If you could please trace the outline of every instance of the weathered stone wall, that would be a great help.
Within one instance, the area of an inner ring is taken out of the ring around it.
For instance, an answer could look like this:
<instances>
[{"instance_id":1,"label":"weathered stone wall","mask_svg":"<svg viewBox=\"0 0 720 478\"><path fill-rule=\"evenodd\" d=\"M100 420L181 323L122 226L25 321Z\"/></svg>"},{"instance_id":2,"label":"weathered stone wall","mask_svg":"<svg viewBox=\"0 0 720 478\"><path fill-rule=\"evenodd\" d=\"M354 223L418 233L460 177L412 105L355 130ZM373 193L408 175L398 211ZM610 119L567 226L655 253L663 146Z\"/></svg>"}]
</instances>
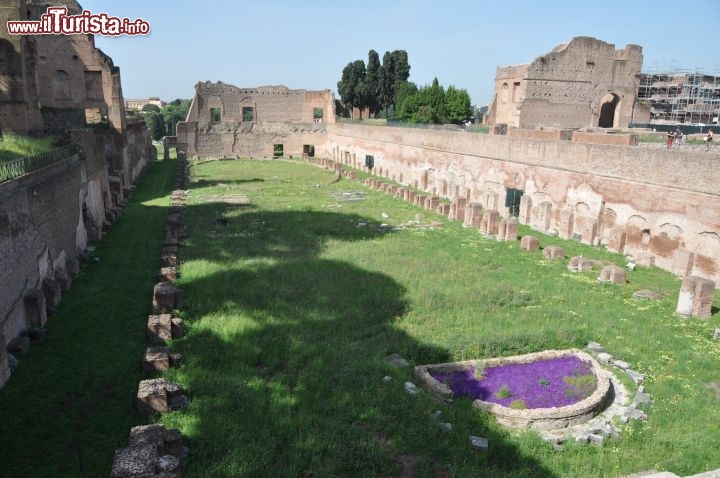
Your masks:
<instances>
[{"instance_id":1,"label":"weathered stone wall","mask_svg":"<svg viewBox=\"0 0 720 478\"><path fill-rule=\"evenodd\" d=\"M37 95L35 85L35 73L34 38L27 36L10 35L6 27L0 29L0 131L11 131L30 132L42 130L42 119L40 111L37 107ZM27 6L25 0L20 0L0 5L0 15L3 21L24 19Z\"/></svg>"},{"instance_id":2,"label":"weathered stone wall","mask_svg":"<svg viewBox=\"0 0 720 478\"><path fill-rule=\"evenodd\" d=\"M0 35L0 117L0 126L3 131L8 130L21 133L63 130L85 126L85 109L98 110L109 122L112 128L123 134L125 113L120 84L119 69L114 66L112 60L95 46L93 35L47 35L13 36L4 29ZM40 20L50 6L56 6L57 2L14 0L7 6L0 6L4 20ZM69 14L79 14L83 9L75 0L62 1Z\"/></svg>"},{"instance_id":3,"label":"weathered stone wall","mask_svg":"<svg viewBox=\"0 0 720 478\"><path fill-rule=\"evenodd\" d=\"M589 37L575 37L567 44L560 45L552 51L537 58L530 64L498 68L496 75L496 91L491 110L491 124L505 123L510 126L530 129L542 127L568 128L607 127L626 127L632 120L642 60L642 48L636 45L628 45L623 49L615 51L615 46ZM603 103L616 101L614 108L609 108L609 117L601 121Z\"/></svg>"},{"instance_id":4,"label":"weathered stone wall","mask_svg":"<svg viewBox=\"0 0 720 478\"><path fill-rule=\"evenodd\" d=\"M602 244L615 251L640 256L660 267L684 275L692 274L720 282L720 198L717 187L720 182L720 170L712 158L687 152L609 145L436 131L338 124L328 127L327 141L317 154L361 167L366 155L374 155L375 173L441 196L461 197L507 216L509 212L505 204L507 188L525 191L520 207L520 222L546 233L554 233L590 244Z\"/></svg>"},{"instance_id":5,"label":"weathered stone wall","mask_svg":"<svg viewBox=\"0 0 720 478\"><path fill-rule=\"evenodd\" d=\"M323 142L328 122L334 123L334 96L330 90L317 91L291 90L284 86L266 86L255 88L240 88L220 82L216 83L196 83L196 93L191 105L186 122L179 123L177 127L177 144L190 155L270 157L275 155L274 145L283 145L283 156L301 156L308 145L317 146ZM250 121L243 114L243 108L252 108L254 120ZM322 109L322 120L314 118L315 109ZM219 109L219 118L212 118L212 109Z\"/></svg>"},{"instance_id":6,"label":"weathered stone wall","mask_svg":"<svg viewBox=\"0 0 720 478\"><path fill-rule=\"evenodd\" d=\"M13 180L0 183L0 247L5 253L0 255L0 336L4 338L0 343L2 350L26 329L43 326L47 317L45 307L57 305L63 291L70 287L72 274L78 270L79 257L85 250L88 240L100 240L104 232L117 217L130 193L130 188L123 188L118 174L126 175L129 181L136 181L156 152L144 124L136 123L128 126L126 143L114 130L80 129L72 131L72 139L78 146L78 154ZM0 388L7 376L0 362ZM122 160L119 169L112 166L112 158ZM123 149L118 152L116 148L118 141Z\"/></svg>"},{"instance_id":7,"label":"weathered stone wall","mask_svg":"<svg viewBox=\"0 0 720 478\"><path fill-rule=\"evenodd\" d=\"M211 109L216 108L220 110L219 122L232 123L252 122L257 123L313 123L313 108L323 108L325 120L334 122L334 96L330 90L318 91L292 90L282 85L251 88L241 88L220 82L200 82L195 85L196 94L188 114L187 122L197 122L202 130L207 128L210 123L217 123L211 117ZM253 109L252 120L243 116L243 109Z\"/></svg>"},{"instance_id":8,"label":"weathered stone wall","mask_svg":"<svg viewBox=\"0 0 720 478\"><path fill-rule=\"evenodd\" d=\"M81 187L81 164L77 154L33 173L8 182L0 184L0 247L4 252L0 257L0 334L6 339L0 345L3 349L26 328L44 326L44 320L38 320L28 308L36 307L36 303L27 304L25 297L36 293L52 296L56 290L77 267L77 253L85 248L85 239L82 233L82 212L79 194ZM43 280L49 280L54 283L44 285Z\"/></svg>"}]
</instances>

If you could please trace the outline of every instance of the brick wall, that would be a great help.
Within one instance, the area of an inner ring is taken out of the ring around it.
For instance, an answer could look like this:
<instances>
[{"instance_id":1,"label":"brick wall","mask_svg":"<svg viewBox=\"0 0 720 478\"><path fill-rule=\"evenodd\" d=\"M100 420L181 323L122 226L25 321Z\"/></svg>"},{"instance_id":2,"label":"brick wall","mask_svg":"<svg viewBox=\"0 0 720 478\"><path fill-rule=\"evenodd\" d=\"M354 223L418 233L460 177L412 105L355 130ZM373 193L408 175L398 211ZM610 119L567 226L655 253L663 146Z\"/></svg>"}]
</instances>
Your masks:
<instances>
[{"instance_id":1,"label":"brick wall","mask_svg":"<svg viewBox=\"0 0 720 478\"><path fill-rule=\"evenodd\" d=\"M504 193L509 188L524 190L529 214L520 220L544 232L561 232L570 237L578 236L582 242L608 244L620 231L627 236L621 252L654 256L656 266L676 272L678 255L685 249L696 254L690 273L720 282L720 195L716 186L720 183L720 170L715 159L702 154L570 141L554 141L452 132L337 124L328 128L327 140L322 148L317 148L318 155L339 160L354 158L361 163L366 154L374 156L375 172L415 187L438 194L469 196L471 201L497 205L502 215L509 214L504 205Z\"/></svg>"}]
</instances>

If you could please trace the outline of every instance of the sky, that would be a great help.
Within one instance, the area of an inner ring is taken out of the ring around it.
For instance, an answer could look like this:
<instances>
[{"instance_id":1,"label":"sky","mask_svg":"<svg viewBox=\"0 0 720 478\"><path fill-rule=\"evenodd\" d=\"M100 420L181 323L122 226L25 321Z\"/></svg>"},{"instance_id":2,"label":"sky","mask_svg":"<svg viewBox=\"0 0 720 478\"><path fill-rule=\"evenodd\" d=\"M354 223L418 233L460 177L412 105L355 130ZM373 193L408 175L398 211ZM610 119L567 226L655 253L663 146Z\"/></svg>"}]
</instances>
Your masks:
<instances>
[{"instance_id":1,"label":"sky","mask_svg":"<svg viewBox=\"0 0 720 478\"><path fill-rule=\"evenodd\" d=\"M720 75L720 0L707 0L703 2L619 0L590 1L582 0L511 1L369 0L319 0L299 1L281 0L189 1L125 0L116 3L105 0L79 0L84 9L130 20L141 18L152 26L148 36L95 36L96 44L120 67L124 98L142 98L157 96L166 101L193 97L197 81L222 81L242 88L283 84L292 89L333 90L337 96L337 83L345 66L358 58L367 62L368 50L375 49L382 60L384 52L399 49L407 51L411 68L409 80L421 86L431 83L436 76L441 85L467 89L474 105L485 105L492 100L496 67L528 63L577 36L589 36L615 45L616 50L631 44L643 46L643 72L688 70Z\"/></svg>"}]
</instances>

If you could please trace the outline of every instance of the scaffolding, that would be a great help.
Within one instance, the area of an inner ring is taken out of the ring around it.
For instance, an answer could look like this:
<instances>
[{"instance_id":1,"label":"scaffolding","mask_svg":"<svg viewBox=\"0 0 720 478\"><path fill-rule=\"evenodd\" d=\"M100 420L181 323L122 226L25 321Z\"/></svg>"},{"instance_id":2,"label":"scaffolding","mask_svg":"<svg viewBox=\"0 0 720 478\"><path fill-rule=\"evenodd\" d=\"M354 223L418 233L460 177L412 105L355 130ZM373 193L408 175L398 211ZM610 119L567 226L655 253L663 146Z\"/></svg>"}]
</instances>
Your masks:
<instances>
[{"instance_id":1,"label":"scaffolding","mask_svg":"<svg viewBox=\"0 0 720 478\"><path fill-rule=\"evenodd\" d=\"M677 70L673 72L653 72L641 73L638 90L637 101L650 104L650 124L675 124L710 125L717 124L720 116L720 75L714 75L698 72Z\"/></svg>"}]
</instances>

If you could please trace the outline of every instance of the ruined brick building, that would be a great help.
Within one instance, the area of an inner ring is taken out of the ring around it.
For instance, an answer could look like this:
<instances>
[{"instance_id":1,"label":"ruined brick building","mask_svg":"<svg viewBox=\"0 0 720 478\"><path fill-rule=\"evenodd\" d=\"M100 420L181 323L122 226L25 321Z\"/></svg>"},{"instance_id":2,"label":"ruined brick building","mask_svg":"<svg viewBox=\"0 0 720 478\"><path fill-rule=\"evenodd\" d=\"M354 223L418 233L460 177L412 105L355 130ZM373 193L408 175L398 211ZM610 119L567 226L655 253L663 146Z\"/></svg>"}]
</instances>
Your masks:
<instances>
[{"instance_id":1,"label":"ruined brick building","mask_svg":"<svg viewBox=\"0 0 720 478\"><path fill-rule=\"evenodd\" d=\"M177 123L177 143L182 148L186 148L189 155L234 156L274 156L310 154L322 139L328 123L335 123L334 96L330 90L314 91L289 89L284 86L265 86L253 88L241 88L220 82L200 82L195 85L196 92L191 104L186 122Z\"/></svg>"},{"instance_id":2,"label":"ruined brick building","mask_svg":"<svg viewBox=\"0 0 720 478\"><path fill-rule=\"evenodd\" d=\"M21 352L28 346L23 333L29 328L42 327L47 319L47 306L54 306L71 283L71 274L78 269L78 257L84 250L89 240L99 240L107 228L117 217L119 208L128 197L133 184L156 153L144 122L126 122L119 70L108 56L96 48L92 35L10 35L4 25L9 20L39 20L49 6L65 6L70 14L81 13L82 7L73 0L46 1L6 0L0 6L0 16L3 26L0 36L0 128L3 133L40 134L55 133L71 139L71 147L62 150L50 164L0 184L0 247L6 253L0 254L0 387L9 376L8 351Z\"/></svg>"},{"instance_id":3,"label":"ruined brick building","mask_svg":"<svg viewBox=\"0 0 720 478\"><path fill-rule=\"evenodd\" d=\"M627 127L632 120L643 57L641 46L627 45L624 49L616 50L614 45L588 37L576 37L566 44L559 45L550 52L538 57L530 64L497 67L495 83L495 93L489 112L490 125L506 125L510 128L536 129L542 127L561 128L616 128Z\"/></svg>"}]
</instances>

